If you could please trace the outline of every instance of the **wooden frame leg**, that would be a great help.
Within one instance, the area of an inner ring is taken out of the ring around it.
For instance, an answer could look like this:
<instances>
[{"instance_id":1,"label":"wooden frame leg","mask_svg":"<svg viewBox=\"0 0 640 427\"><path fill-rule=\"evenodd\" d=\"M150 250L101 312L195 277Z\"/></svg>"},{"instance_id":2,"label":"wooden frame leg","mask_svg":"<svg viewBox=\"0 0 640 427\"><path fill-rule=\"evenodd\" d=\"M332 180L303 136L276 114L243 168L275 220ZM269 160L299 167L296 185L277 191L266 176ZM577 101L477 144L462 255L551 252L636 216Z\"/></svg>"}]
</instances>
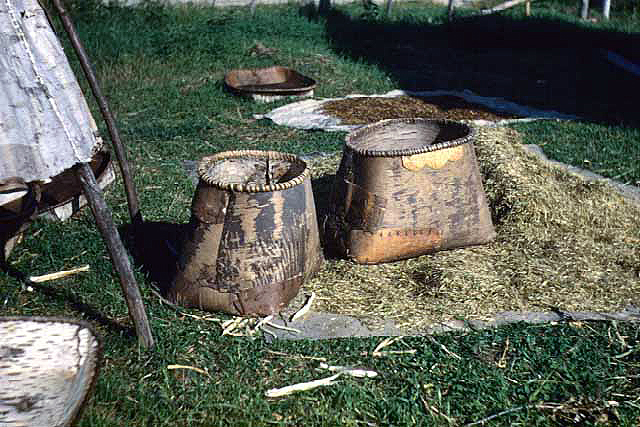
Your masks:
<instances>
[{"instance_id":1,"label":"wooden frame leg","mask_svg":"<svg viewBox=\"0 0 640 427\"><path fill-rule=\"evenodd\" d=\"M82 186L83 190L94 216L99 230L107 246L114 267L118 274L123 292L127 303L130 315L134 323L139 342L144 348L151 348L154 344L153 338L138 286L135 279L129 258L115 226L111 213L103 197L94 175L88 163L83 163L76 166L76 174Z\"/></svg>"},{"instance_id":2,"label":"wooden frame leg","mask_svg":"<svg viewBox=\"0 0 640 427\"><path fill-rule=\"evenodd\" d=\"M585 20L588 18L589 4L589 0L581 0L581 11L580 13L581 19Z\"/></svg>"},{"instance_id":3,"label":"wooden frame leg","mask_svg":"<svg viewBox=\"0 0 640 427\"><path fill-rule=\"evenodd\" d=\"M121 141L118 129L116 125L115 120L109 108L107 100L103 95L87 54L70 17L61 0L53 0L53 3L58 13L72 45L78 57L81 66L100 109L108 130L124 183L128 204L131 219L134 226L142 223L142 216L139 207L138 197L133 178L126 155L126 151Z\"/></svg>"}]
</instances>

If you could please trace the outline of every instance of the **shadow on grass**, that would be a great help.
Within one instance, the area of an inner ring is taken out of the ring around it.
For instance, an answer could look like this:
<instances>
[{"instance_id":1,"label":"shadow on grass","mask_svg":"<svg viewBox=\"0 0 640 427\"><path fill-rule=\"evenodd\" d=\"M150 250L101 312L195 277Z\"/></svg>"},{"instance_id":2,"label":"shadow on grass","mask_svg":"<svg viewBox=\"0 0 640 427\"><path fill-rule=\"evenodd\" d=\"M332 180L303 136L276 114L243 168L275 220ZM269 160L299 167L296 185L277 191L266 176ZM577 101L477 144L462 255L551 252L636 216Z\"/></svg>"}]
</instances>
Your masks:
<instances>
[{"instance_id":1,"label":"shadow on grass","mask_svg":"<svg viewBox=\"0 0 640 427\"><path fill-rule=\"evenodd\" d=\"M0 262L0 267L5 273L21 283L46 296L49 301L57 301L67 305L74 311L82 315L83 319L96 323L115 333L128 338L136 338L136 332L134 327L123 324L106 316L93 306L82 301L80 297L68 289L63 287L49 286L44 284L31 282L25 273L13 267L3 259Z\"/></svg>"},{"instance_id":2,"label":"shadow on grass","mask_svg":"<svg viewBox=\"0 0 640 427\"><path fill-rule=\"evenodd\" d=\"M529 17L520 19L499 15L464 17L442 24L431 24L417 20L388 21L355 17L334 8L326 17L325 25L333 49L336 53L378 66L397 82L398 88L408 90L433 90L437 89L470 90L483 96L500 97L528 106L576 115L586 120L599 123L639 127L640 121L635 103L640 95L640 78L613 65L606 60L606 51L614 51L629 58L640 59L640 34L587 28L558 19Z\"/></svg>"},{"instance_id":3,"label":"shadow on grass","mask_svg":"<svg viewBox=\"0 0 640 427\"><path fill-rule=\"evenodd\" d=\"M180 224L164 222L147 221L135 226L135 233L132 224L127 224L120 229L120 233L127 248L132 255L135 263L159 289L162 295L165 295L172 283L177 271L178 258L182 248L183 240L188 232L189 224Z\"/></svg>"}]
</instances>

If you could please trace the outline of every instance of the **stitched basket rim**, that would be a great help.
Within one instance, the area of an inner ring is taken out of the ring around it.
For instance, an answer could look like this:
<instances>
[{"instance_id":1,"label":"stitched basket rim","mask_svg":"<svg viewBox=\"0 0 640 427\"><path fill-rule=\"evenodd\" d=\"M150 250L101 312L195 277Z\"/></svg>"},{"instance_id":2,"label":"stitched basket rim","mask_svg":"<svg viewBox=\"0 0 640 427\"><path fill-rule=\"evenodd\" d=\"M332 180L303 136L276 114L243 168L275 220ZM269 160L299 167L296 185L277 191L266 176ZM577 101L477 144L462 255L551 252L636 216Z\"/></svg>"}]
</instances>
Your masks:
<instances>
[{"instance_id":1,"label":"stitched basket rim","mask_svg":"<svg viewBox=\"0 0 640 427\"><path fill-rule=\"evenodd\" d=\"M254 193L280 191L294 187L304 182L310 175L310 171L306 162L297 156L289 153L274 151L252 150L233 150L217 153L210 156L203 157L198 164L198 175L201 181L220 189L238 192ZM256 159L281 160L288 161L299 164L305 168L297 176L285 182L268 184L242 184L222 182L210 176L208 173L209 168L215 163L224 160L241 158Z\"/></svg>"},{"instance_id":2,"label":"stitched basket rim","mask_svg":"<svg viewBox=\"0 0 640 427\"><path fill-rule=\"evenodd\" d=\"M436 151L461 145L473 141L475 135L475 131L474 127L462 122L444 119L412 118L401 118L399 119L387 119L363 126L356 129L347 134L345 138L345 146L356 153L366 156L375 157L391 157L406 156ZM362 139L365 135L374 133L385 127L392 125L401 124L414 125L427 123L434 123L441 126L453 126L461 128L467 131L467 134L462 137L446 141L413 148L381 150L375 149L364 149L354 146L356 140Z\"/></svg>"}]
</instances>

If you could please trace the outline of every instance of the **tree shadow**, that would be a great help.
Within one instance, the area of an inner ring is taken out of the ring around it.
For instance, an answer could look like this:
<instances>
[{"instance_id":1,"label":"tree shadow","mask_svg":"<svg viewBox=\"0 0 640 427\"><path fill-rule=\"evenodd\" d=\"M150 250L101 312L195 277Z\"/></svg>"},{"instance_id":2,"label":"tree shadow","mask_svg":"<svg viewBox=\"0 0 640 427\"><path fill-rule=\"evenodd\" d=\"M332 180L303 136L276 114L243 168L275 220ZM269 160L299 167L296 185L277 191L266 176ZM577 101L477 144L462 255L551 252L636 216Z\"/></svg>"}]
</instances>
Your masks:
<instances>
[{"instance_id":1,"label":"tree shadow","mask_svg":"<svg viewBox=\"0 0 640 427\"><path fill-rule=\"evenodd\" d=\"M332 47L337 53L378 66L397 82L398 88L408 90L470 90L482 96L503 98L527 106L574 115L591 122L638 127L640 121L635 103L640 95L640 78L608 62L606 58L607 51L613 51L626 57L640 59L640 34L589 28L550 18L516 18L500 15L462 17L444 24L431 24L417 20L387 21L352 16L333 8L324 21Z\"/></svg>"}]
</instances>

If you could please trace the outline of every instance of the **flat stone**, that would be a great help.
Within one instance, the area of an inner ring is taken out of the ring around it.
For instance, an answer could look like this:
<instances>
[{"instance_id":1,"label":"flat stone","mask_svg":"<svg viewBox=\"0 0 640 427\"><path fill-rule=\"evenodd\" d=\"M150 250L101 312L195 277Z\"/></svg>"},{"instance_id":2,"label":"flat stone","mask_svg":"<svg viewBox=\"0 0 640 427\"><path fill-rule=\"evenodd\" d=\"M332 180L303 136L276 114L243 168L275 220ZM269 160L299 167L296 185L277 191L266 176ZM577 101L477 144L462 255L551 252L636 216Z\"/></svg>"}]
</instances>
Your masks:
<instances>
[{"instance_id":1,"label":"flat stone","mask_svg":"<svg viewBox=\"0 0 640 427\"><path fill-rule=\"evenodd\" d=\"M289 330L265 326L268 332L264 334L264 339L268 342L272 342L276 339L292 340L309 339L315 340L354 337L413 336L419 336L458 331L468 331L484 329L522 322L534 324L588 321L631 321L640 322L640 307L630 306L619 312L600 313L596 312L506 312L498 313L492 320L459 320L437 323L423 331L411 330L404 330L396 327L392 321L387 320L381 328L369 328L358 319L350 316L321 312L310 312L302 318L291 323L280 317L271 322Z\"/></svg>"},{"instance_id":2,"label":"flat stone","mask_svg":"<svg viewBox=\"0 0 640 427\"><path fill-rule=\"evenodd\" d=\"M270 322L287 328L299 330L295 332L268 326L264 326L269 332L264 335L268 342L273 341L274 338L281 339L327 339L351 337L394 336L407 335L407 332L397 328L392 321L387 320L382 328L378 329L370 329L366 326L357 318L345 315L321 312L309 312L303 317L292 322L288 322L280 316Z\"/></svg>"}]
</instances>

